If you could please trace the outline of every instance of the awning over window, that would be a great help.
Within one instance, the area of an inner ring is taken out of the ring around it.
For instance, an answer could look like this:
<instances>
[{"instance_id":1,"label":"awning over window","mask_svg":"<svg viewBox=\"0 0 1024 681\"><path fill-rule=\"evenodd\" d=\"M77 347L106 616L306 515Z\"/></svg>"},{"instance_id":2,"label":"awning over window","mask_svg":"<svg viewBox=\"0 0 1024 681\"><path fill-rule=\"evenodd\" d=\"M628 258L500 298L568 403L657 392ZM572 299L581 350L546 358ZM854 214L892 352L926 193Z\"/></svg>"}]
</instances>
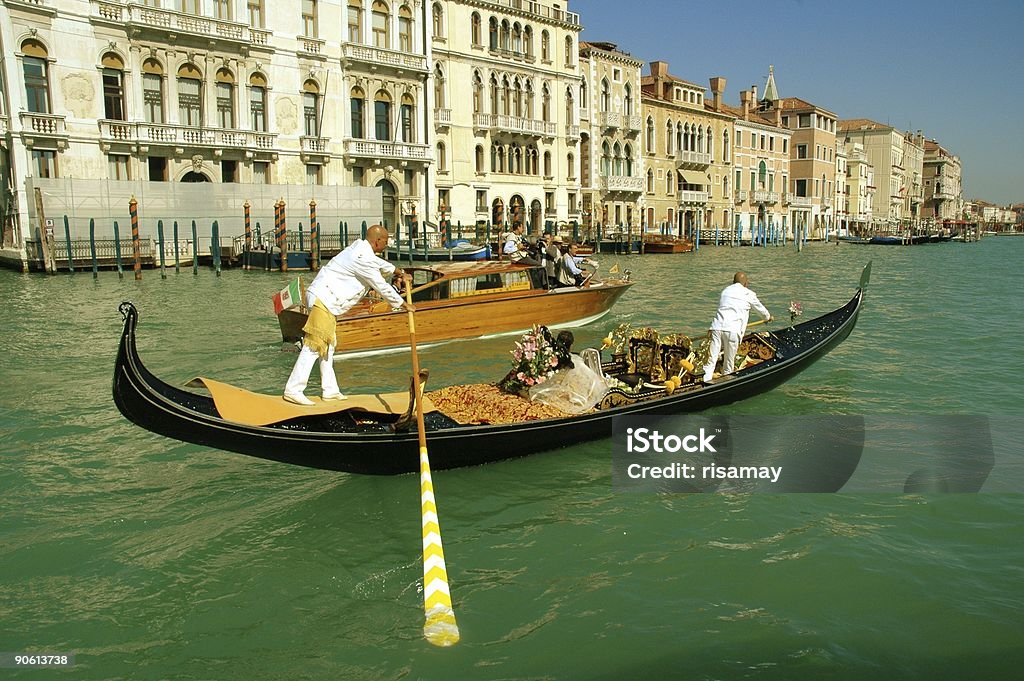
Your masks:
<instances>
[{"instance_id":1,"label":"awning over window","mask_svg":"<svg viewBox=\"0 0 1024 681\"><path fill-rule=\"evenodd\" d=\"M708 183L707 176L696 171L678 171L683 178L686 184L699 185L703 185Z\"/></svg>"}]
</instances>

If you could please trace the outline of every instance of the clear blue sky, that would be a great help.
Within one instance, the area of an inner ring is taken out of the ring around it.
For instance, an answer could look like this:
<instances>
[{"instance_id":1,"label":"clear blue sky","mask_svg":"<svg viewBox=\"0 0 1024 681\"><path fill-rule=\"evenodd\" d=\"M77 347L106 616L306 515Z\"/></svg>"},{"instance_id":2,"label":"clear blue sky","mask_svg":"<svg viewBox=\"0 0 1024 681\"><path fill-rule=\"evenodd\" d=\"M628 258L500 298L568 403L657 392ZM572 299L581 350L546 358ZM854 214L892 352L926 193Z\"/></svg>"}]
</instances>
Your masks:
<instances>
[{"instance_id":1,"label":"clear blue sky","mask_svg":"<svg viewBox=\"0 0 1024 681\"><path fill-rule=\"evenodd\" d=\"M909 0L852 2L781 0L773 2L688 2L684 0L634 0L630 3L595 0L569 1L569 10L580 14L583 40L612 42L646 64L654 60L668 61L670 74L706 87L711 76L727 77L726 102L738 106L739 91L757 83L760 94L772 63L781 97L799 97L845 118L868 118L935 139L962 160L964 196L1005 204L1024 200L1024 0L958 2Z\"/></svg>"}]
</instances>

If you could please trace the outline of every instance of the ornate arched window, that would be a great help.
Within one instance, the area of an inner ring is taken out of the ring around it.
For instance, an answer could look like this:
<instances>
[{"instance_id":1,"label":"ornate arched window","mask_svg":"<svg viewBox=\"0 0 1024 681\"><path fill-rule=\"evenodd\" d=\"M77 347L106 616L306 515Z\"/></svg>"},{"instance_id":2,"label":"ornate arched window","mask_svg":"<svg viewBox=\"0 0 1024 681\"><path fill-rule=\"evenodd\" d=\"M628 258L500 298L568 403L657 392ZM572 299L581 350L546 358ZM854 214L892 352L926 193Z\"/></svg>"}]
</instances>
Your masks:
<instances>
[{"instance_id":1,"label":"ornate arched window","mask_svg":"<svg viewBox=\"0 0 1024 681\"><path fill-rule=\"evenodd\" d=\"M440 3L434 3L432 7L432 37L435 39L439 39L444 38L444 18L443 9Z\"/></svg>"},{"instance_id":2,"label":"ornate arched window","mask_svg":"<svg viewBox=\"0 0 1024 681\"><path fill-rule=\"evenodd\" d=\"M104 117L109 120L125 120L124 81L124 63L121 57L115 53L109 51L101 58L102 68L102 78L104 105Z\"/></svg>"},{"instance_id":3,"label":"ornate arched window","mask_svg":"<svg viewBox=\"0 0 1024 681\"><path fill-rule=\"evenodd\" d=\"M374 46L379 48L390 49L391 45L390 38L390 10L388 5L382 0L374 0L371 6L371 27Z\"/></svg>"},{"instance_id":4,"label":"ornate arched window","mask_svg":"<svg viewBox=\"0 0 1024 681\"><path fill-rule=\"evenodd\" d=\"M186 63L179 68L177 75L179 118L179 123L184 126L191 127L201 127L203 123L203 85L202 74L198 67L191 63Z\"/></svg>"},{"instance_id":5,"label":"ornate arched window","mask_svg":"<svg viewBox=\"0 0 1024 681\"><path fill-rule=\"evenodd\" d=\"M159 124L164 122L164 88L163 84L164 72L160 63L152 58L147 58L142 65L143 107L146 122Z\"/></svg>"},{"instance_id":6,"label":"ornate arched window","mask_svg":"<svg viewBox=\"0 0 1024 681\"><path fill-rule=\"evenodd\" d=\"M353 87L350 93L350 133L352 138L361 139L365 139L365 94L362 89L358 87Z\"/></svg>"},{"instance_id":7,"label":"ornate arched window","mask_svg":"<svg viewBox=\"0 0 1024 681\"><path fill-rule=\"evenodd\" d=\"M479 13L473 12L471 16L471 42L472 46L477 47L482 46L482 22Z\"/></svg>"},{"instance_id":8,"label":"ornate arched window","mask_svg":"<svg viewBox=\"0 0 1024 681\"><path fill-rule=\"evenodd\" d=\"M375 140L389 141L393 138L391 134L392 126L391 118L392 112L392 101L390 96L385 90L378 90L374 98L374 116Z\"/></svg>"},{"instance_id":9,"label":"ornate arched window","mask_svg":"<svg viewBox=\"0 0 1024 681\"><path fill-rule=\"evenodd\" d=\"M232 129L236 128L235 105L235 78L231 71L225 68L220 68L215 75L215 84L217 123L220 128L227 129Z\"/></svg>"},{"instance_id":10,"label":"ornate arched window","mask_svg":"<svg viewBox=\"0 0 1024 681\"><path fill-rule=\"evenodd\" d=\"M438 109L446 108L446 98L445 94L446 86L446 81L441 63L435 64L434 85L434 107Z\"/></svg>"},{"instance_id":11,"label":"ornate arched window","mask_svg":"<svg viewBox=\"0 0 1024 681\"><path fill-rule=\"evenodd\" d=\"M267 115L267 81L265 76L261 73L257 72L252 74L249 79L249 92L251 127L254 132L266 132L268 128Z\"/></svg>"}]
</instances>

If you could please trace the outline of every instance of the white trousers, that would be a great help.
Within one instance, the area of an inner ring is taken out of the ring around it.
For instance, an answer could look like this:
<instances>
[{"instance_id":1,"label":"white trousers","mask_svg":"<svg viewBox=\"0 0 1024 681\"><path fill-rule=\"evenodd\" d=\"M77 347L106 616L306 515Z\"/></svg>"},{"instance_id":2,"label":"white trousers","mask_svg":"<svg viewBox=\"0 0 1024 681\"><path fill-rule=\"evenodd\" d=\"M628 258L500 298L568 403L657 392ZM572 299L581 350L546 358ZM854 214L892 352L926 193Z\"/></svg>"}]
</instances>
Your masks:
<instances>
[{"instance_id":1,"label":"white trousers","mask_svg":"<svg viewBox=\"0 0 1024 681\"><path fill-rule=\"evenodd\" d=\"M720 352L724 351L724 357L722 375L730 374L734 371L735 359L740 341L740 334L736 332L710 330L710 344L708 362L705 366L703 380L710 383Z\"/></svg>"},{"instance_id":2,"label":"white trousers","mask_svg":"<svg viewBox=\"0 0 1024 681\"><path fill-rule=\"evenodd\" d=\"M297 359L283 391L288 394L299 394L305 391L314 364L320 360L321 390L323 395L333 395L341 392L338 383L333 364L335 346L329 346L326 360L321 360L318 353L303 344ZM311 309L315 301L315 295L307 292L307 304Z\"/></svg>"}]
</instances>

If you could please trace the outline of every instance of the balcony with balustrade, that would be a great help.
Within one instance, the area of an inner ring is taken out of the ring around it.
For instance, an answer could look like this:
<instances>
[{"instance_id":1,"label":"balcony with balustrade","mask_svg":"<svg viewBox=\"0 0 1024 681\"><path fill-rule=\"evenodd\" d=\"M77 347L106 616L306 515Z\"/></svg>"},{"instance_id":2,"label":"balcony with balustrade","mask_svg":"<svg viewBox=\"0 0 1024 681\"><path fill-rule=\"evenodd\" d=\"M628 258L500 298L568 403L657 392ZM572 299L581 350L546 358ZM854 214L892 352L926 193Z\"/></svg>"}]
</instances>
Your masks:
<instances>
[{"instance_id":1,"label":"balcony with balustrade","mask_svg":"<svg viewBox=\"0 0 1024 681\"><path fill-rule=\"evenodd\" d=\"M452 110L447 108L435 108L433 120L434 120L435 128L447 128L451 126Z\"/></svg>"},{"instance_id":2,"label":"balcony with balustrade","mask_svg":"<svg viewBox=\"0 0 1024 681\"><path fill-rule=\"evenodd\" d=\"M734 195L734 203L739 204L745 203L748 199L748 191L744 190L737 190Z\"/></svg>"},{"instance_id":3,"label":"balcony with balustrade","mask_svg":"<svg viewBox=\"0 0 1024 681\"><path fill-rule=\"evenodd\" d=\"M812 205L812 197L799 196L792 194L786 194L789 205L795 208L804 208L809 209Z\"/></svg>"},{"instance_id":4,"label":"balcony with balustrade","mask_svg":"<svg viewBox=\"0 0 1024 681\"><path fill-rule=\"evenodd\" d=\"M310 36L300 35L295 37L298 43L297 52L299 56L303 56L309 58L323 60L327 59L326 50L326 40Z\"/></svg>"},{"instance_id":5,"label":"balcony with balustrade","mask_svg":"<svg viewBox=\"0 0 1024 681\"><path fill-rule=\"evenodd\" d=\"M601 191L610 192L616 192L639 193L643 191L644 187L644 178L640 177L611 175L600 175L598 187Z\"/></svg>"},{"instance_id":6,"label":"balcony with balustrade","mask_svg":"<svg viewBox=\"0 0 1024 681\"><path fill-rule=\"evenodd\" d=\"M757 204L773 205L779 202L779 192L763 190L754 190L752 201Z\"/></svg>"},{"instance_id":7,"label":"balcony with balustrade","mask_svg":"<svg viewBox=\"0 0 1024 681\"><path fill-rule=\"evenodd\" d=\"M214 50L233 49L243 53L251 49L271 50L270 37L272 32L251 27L246 23L195 15L170 9L114 0L91 0L91 18L92 23L103 24L125 31L135 39L194 46Z\"/></svg>"},{"instance_id":8,"label":"balcony with balustrade","mask_svg":"<svg viewBox=\"0 0 1024 681\"><path fill-rule=\"evenodd\" d=\"M685 206L702 205L707 204L709 197L708 191L701 191L683 190L679 192L678 198L679 206L681 207Z\"/></svg>"},{"instance_id":9,"label":"balcony with balustrade","mask_svg":"<svg viewBox=\"0 0 1024 681\"><path fill-rule=\"evenodd\" d=\"M429 145L412 143L350 138L343 141L343 153L346 158L376 160L421 161L428 164L431 159L431 151Z\"/></svg>"},{"instance_id":10,"label":"balcony with balustrade","mask_svg":"<svg viewBox=\"0 0 1024 681\"><path fill-rule=\"evenodd\" d=\"M642 127L642 118L638 115L622 115L622 127L626 133L636 133L640 131Z\"/></svg>"},{"instance_id":11,"label":"balcony with balustrade","mask_svg":"<svg viewBox=\"0 0 1024 681\"><path fill-rule=\"evenodd\" d=\"M476 114L474 120L476 129L489 130L496 133L504 133L521 134L536 137L555 137L557 130L557 124L540 120L503 114Z\"/></svg>"},{"instance_id":12,"label":"balcony with balustrade","mask_svg":"<svg viewBox=\"0 0 1024 681\"><path fill-rule=\"evenodd\" d=\"M45 113L29 112L21 111L19 115L22 136L28 147L42 141L45 144L55 144L59 148L64 148L67 144L69 136L66 129L65 116Z\"/></svg>"},{"instance_id":13,"label":"balcony with balustrade","mask_svg":"<svg viewBox=\"0 0 1024 681\"><path fill-rule=\"evenodd\" d=\"M112 145L137 145L148 147L165 145L177 148L209 148L215 150L226 150L231 149L254 152L273 152L276 147L276 134L232 129L210 128L199 128L192 126L100 119L99 124L101 146L108 151Z\"/></svg>"},{"instance_id":14,"label":"balcony with balustrade","mask_svg":"<svg viewBox=\"0 0 1024 681\"><path fill-rule=\"evenodd\" d=\"M325 163L329 162L330 154L330 138L318 136L307 135L300 137L300 143L301 157L304 162L316 162Z\"/></svg>"},{"instance_id":15,"label":"balcony with balustrade","mask_svg":"<svg viewBox=\"0 0 1024 681\"><path fill-rule=\"evenodd\" d=\"M40 14L46 15L51 17L56 15L56 10L53 6L55 0L6 0L5 4L11 7L29 11Z\"/></svg>"},{"instance_id":16,"label":"balcony with balustrade","mask_svg":"<svg viewBox=\"0 0 1024 681\"><path fill-rule=\"evenodd\" d=\"M608 129L616 129L622 127L623 121L622 115L616 112L611 112L605 111L596 113L596 122L601 128Z\"/></svg>"},{"instance_id":17,"label":"balcony with balustrade","mask_svg":"<svg viewBox=\"0 0 1024 681\"><path fill-rule=\"evenodd\" d=\"M408 72L420 74L429 73L426 55L388 49L354 43L342 43L342 57L349 65L363 67L373 71L386 67L398 73Z\"/></svg>"},{"instance_id":18,"label":"balcony with balustrade","mask_svg":"<svg viewBox=\"0 0 1024 681\"><path fill-rule=\"evenodd\" d=\"M709 153L686 150L677 150L676 155L676 162L678 167L688 169L703 170L707 169L711 162L711 157Z\"/></svg>"},{"instance_id":19,"label":"balcony with balustrade","mask_svg":"<svg viewBox=\"0 0 1024 681\"><path fill-rule=\"evenodd\" d=\"M574 142L580 139L580 126L576 125L565 125L565 136L569 142Z\"/></svg>"}]
</instances>

